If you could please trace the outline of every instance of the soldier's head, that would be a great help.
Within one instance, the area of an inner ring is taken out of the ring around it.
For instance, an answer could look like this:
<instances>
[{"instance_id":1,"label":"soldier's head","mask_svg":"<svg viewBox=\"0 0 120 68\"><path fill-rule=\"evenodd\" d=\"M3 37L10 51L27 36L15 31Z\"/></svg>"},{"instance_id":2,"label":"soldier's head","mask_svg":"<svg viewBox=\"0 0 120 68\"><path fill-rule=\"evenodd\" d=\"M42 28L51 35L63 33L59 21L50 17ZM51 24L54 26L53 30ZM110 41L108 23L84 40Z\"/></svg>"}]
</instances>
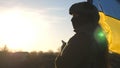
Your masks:
<instances>
[{"instance_id":1,"label":"soldier's head","mask_svg":"<svg viewBox=\"0 0 120 68\"><path fill-rule=\"evenodd\" d=\"M92 24L98 24L99 18L99 13L96 7L93 5L87 2L78 2L80 3L76 3L71 6L69 10L69 12L72 16L73 14L73 18L71 19L74 29L76 29L80 27L81 25Z\"/></svg>"}]
</instances>

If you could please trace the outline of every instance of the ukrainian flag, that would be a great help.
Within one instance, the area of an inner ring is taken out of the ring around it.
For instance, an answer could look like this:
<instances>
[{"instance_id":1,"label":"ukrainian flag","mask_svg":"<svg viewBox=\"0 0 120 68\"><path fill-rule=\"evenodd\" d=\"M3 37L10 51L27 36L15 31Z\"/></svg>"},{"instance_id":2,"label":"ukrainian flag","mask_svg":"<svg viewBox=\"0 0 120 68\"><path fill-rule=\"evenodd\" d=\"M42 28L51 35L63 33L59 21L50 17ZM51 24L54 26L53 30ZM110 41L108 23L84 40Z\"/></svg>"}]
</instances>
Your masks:
<instances>
[{"instance_id":1,"label":"ukrainian flag","mask_svg":"<svg viewBox=\"0 0 120 68\"><path fill-rule=\"evenodd\" d=\"M114 52L120 54L120 0L88 0L89 2L93 4L99 9L100 17L100 21L99 22L103 29L105 30L107 38L109 42L109 51Z\"/></svg>"}]
</instances>

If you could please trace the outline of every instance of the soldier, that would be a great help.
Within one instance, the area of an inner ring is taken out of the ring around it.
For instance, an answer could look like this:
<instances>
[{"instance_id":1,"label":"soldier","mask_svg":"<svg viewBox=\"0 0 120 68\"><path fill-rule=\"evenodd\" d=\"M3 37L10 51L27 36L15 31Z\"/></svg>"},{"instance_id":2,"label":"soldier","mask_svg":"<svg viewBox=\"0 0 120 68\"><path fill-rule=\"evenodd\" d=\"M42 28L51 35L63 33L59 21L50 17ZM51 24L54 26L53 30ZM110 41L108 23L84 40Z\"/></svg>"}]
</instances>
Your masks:
<instances>
[{"instance_id":1,"label":"soldier","mask_svg":"<svg viewBox=\"0 0 120 68\"><path fill-rule=\"evenodd\" d=\"M71 6L69 12L73 17L71 18L73 19L71 19L75 34L72 38L69 39L68 43L64 47L60 53L56 58L55 62L56 68L107 68L107 58L108 50L106 37L105 37L101 27L100 27L98 23L99 21L99 14L97 8L93 5L87 2L79 2L81 3L76 3Z\"/></svg>"}]
</instances>

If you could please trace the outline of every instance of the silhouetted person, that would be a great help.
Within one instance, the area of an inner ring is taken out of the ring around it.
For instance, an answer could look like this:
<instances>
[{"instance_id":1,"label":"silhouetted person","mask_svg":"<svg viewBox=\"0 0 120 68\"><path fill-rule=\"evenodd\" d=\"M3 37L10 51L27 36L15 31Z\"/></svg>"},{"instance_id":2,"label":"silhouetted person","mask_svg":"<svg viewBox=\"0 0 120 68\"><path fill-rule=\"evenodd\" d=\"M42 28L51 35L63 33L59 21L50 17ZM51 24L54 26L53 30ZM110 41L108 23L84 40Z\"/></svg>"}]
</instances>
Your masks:
<instances>
[{"instance_id":1,"label":"silhouetted person","mask_svg":"<svg viewBox=\"0 0 120 68\"><path fill-rule=\"evenodd\" d=\"M55 64L56 68L107 68L107 56L108 50L106 37L105 37L101 27L100 27L98 23L99 19L99 14L97 9L94 5L90 4L87 2L79 2L81 3L76 3L71 6L69 12L70 10L70 14L73 15L72 19L71 19L75 34L72 38L69 39L68 43L64 47L56 59Z\"/></svg>"}]
</instances>

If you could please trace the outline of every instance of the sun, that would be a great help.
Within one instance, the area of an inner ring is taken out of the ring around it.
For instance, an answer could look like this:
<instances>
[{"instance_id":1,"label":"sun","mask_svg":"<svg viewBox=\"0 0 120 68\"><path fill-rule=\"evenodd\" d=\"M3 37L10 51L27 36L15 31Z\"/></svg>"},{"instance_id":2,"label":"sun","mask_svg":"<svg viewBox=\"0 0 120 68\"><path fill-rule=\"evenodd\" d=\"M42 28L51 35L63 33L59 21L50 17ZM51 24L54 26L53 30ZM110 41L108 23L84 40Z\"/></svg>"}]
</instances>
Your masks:
<instances>
[{"instance_id":1,"label":"sun","mask_svg":"<svg viewBox=\"0 0 120 68\"><path fill-rule=\"evenodd\" d=\"M34 10L22 8L12 8L14 9L9 9L2 12L0 12L0 49L1 47L2 46L7 45L8 49L10 49L12 51L29 51L27 52L36 51L47 51L51 49L54 50L53 45L54 43L52 39L55 38L51 36L52 33L51 29L51 25L49 20L48 17L50 16L45 13L46 12L40 13L38 9L38 11L33 9Z\"/></svg>"},{"instance_id":2,"label":"sun","mask_svg":"<svg viewBox=\"0 0 120 68\"><path fill-rule=\"evenodd\" d=\"M27 46L33 44L36 40L37 35L35 34L37 34L36 29L34 26L33 21L29 18L27 16L25 12L20 9L10 9L12 10L4 11L4 12L0 14L0 40L1 40L0 42L8 46L8 48L10 48L12 50L23 50L23 48L27 50L29 50L31 49Z\"/></svg>"}]
</instances>

